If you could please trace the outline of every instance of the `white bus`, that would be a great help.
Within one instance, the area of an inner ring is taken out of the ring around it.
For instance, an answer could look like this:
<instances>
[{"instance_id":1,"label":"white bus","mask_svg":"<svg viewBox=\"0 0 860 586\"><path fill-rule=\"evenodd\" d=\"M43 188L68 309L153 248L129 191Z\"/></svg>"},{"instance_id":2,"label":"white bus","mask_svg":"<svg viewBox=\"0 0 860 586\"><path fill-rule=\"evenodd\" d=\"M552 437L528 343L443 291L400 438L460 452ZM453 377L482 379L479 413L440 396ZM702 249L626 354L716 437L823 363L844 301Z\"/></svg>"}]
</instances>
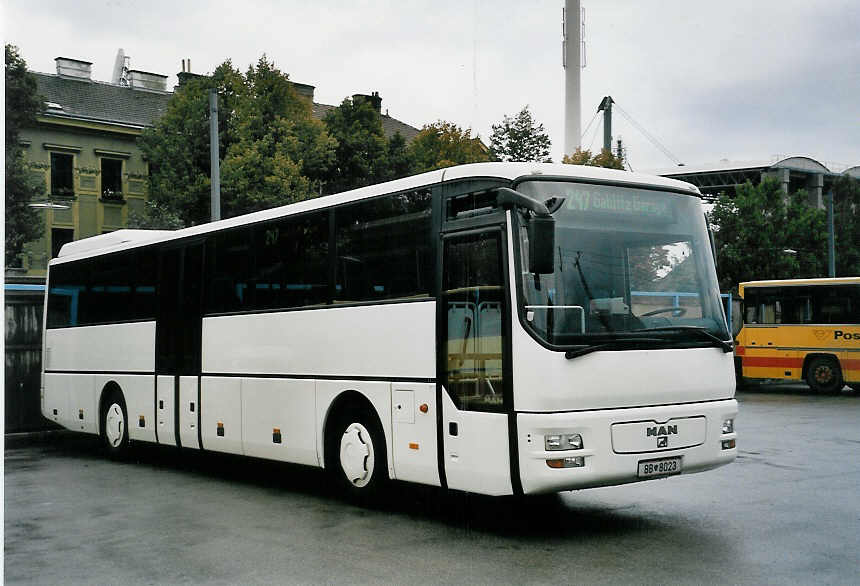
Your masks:
<instances>
[{"instance_id":1,"label":"white bus","mask_svg":"<svg viewBox=\"0 0 860 586\"><path fill-rule=\"evenodd\" d=\"M43 415L69 429L101 436L110 455L124 453L131 442L147 442L325 467L351 493L368 495L391 478L490 495L538 493L619 484L705 470L729 463L736 457L734 421L737 411L732 349L721 306L709 236L696 188L678 181L598 168L551 164L489 163L459 166L177 231L120 231L67 244L49 266L45 318L42 407ZM668 304L665 293L680 290L689 294Z\"/></svg>"}]
</instances>

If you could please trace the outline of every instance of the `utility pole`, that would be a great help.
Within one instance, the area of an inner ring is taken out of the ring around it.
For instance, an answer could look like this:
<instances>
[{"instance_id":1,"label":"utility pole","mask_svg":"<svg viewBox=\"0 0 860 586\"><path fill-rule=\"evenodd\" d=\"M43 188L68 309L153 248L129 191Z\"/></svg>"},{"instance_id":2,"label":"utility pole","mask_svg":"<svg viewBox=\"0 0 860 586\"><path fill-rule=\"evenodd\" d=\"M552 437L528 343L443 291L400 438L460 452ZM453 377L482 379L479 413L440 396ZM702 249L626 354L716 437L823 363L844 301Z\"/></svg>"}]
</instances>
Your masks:
<instances>
[{"instance_id":1,"label":"utility pole","mask_svg":"<svg viewBox=\"0 0 860 586\"><path fill-rule=\"evenodd\" d=\"M602 100L598 108L598 111L604 111L604 119L603 128L604 132L603 149L610 153L611 153L612 141L612 104L615 101L609 96L605 96Z\"/></svg>"},{"instance_id":2,"label":"utility pole","mask_svg":"<svg viewBox=\"0 0 860 586\"><path fill-rule=\"evenodd\" d=\"M834 223L834 213L833 194L832 189L828 191L827 200L827 213L828 235L828 277L835 277L835 246Z\"/></svg>"},{"instance_id":3,"label":"utility pole","mask_svg":"<svg viewBox=\"0 0 860 586\"><path fill-rule=\"evenodd\" d=\"M215 221L220 219L220 171L219 146L217 89L212 88L209 92L210 120L210 172L211 194L211 221Z\"/></svg>"}]
</instances>

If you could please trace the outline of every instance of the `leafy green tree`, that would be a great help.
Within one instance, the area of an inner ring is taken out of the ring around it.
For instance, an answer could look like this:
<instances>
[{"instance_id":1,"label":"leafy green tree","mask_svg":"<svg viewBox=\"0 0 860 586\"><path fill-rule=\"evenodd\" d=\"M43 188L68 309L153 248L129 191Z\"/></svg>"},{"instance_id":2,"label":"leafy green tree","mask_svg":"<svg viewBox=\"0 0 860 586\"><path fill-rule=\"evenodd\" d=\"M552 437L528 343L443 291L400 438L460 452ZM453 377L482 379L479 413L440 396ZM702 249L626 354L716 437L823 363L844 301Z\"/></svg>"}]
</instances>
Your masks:
<instances>
[{"instance_id":1,"label":"leafy green tree","mask_svg":"<svg viewBox=\"0 0 860 586\"><path fill-rule=\"evenodd\" d=\"M18 266L20 262L19 256L25 243L40 238L43 232L43 223L38 213L29 206L33 199L44 194L44 183L33 180L28 171L19 142L21 128L36 123L36 115L41 111L42 101L38 95L35 77L27 71L26 62L20 55L16 46L5 44L5 233L5 266Z\"/></svg>"},{"instance_id":2,"label":"leafy green tree","mask_svg":"<svg viewBox=\"0 0 860 586\"><path fill-rule=\"evenodd\" d=\"M814 277L826 274L826 231L824 211L809 205L807 193L802 190L786 196L778 182L766 177L757 187L748 182L738 187L735 197L723 195L718 198L709 216L715 227L718 268L721 285L724 290L736 287L737 283L750 280Z\"/></svg>"},{"instance_id":3,"label":"leafy green tree","mask_svg":"<svg viewBox=\"0 0 860 586\"><path fill-rule=\"evenodd\" d=\"M425 125L409 146L409 152L414 162L413 167L414 172L423 172L466 163L491 161L491 154L479 138L471 136L471 129L463 129L451 122L443 121L437 121L436 123Z\"/></svg>"},{"instance_id":4,"label":"leafy green tree","mask_svg":"<svg viewBox=\"0 0 860 586\"><path fill-rule=\"evenodd\" d=\"M494 157L502 161L531 162L551 162L550 151L551 141L542 124L536 124L527 104L515 117L511 118L505 115L502 122L496 125L492 125L492 131L490 139L490 150Z\"/></svg>"},{"instance_id":5,"label":"leafy green tree","mask_svg":"<svg viewBox=\"0 0 860 586\"><path fill-rule=\"evenodd\" d=\"M613 154L610 150L602 149L599 154L594 154L589 150L584 150L577 148L575 152L569 155L564 156L562 162L568 164L594 166L622 170L624 169L624 163L623 156Z\"/></svg>"},{"instance_id":6,"label":"leafy green tree","mask_svg":"<svg viewBox=\"0 0 860 586\"><path fill-rule=\"evenodd\" d=\"M340 105L329 112L324 119L328 133L337 140L336 162L326 187L327 192L334 193L368 185L388 179L388 142L384 134L381 117L369 100L346 98Z\"/></svg>"},{"instance_id":7,"label":"leafy green tree","mask_svg":"<svg viewBox=\"0 0 860 586\"><path fill-rule=\"evenodd\" d=\"M334 162L336 141L328 135L322 122L312 119L310 102L296 93L287 76L264 56L243 75L227 60L211 76L190 79L171 97L165 114L138 141L150 163L150 199L158 206L146 209L147 215L155 210L178 216L185 226L207 222L210 216L209 91L212 87L218 91L219 153L221 160L221 210L224 218L310 198L319 194L321 183Z\"/></svg>"},{"instance_id":8,"label":"leafy green tree","mask_svg":"<svg viewBox=\"0 0 860 586\"><path fill-rule=\"evenodd\" d=\"M144 202L144 212L140 213L133 211L129 211L128 227L134 229L152 229L175 230L185 227L183 220L174 212L163 205L153 201L148 200Z\"/></svg>"},{"instance_id":9,"label":"leafy green tree","mask_svg":"<svg viewBox=\"0 0 860 586\"><path fill-rule=\"evenodd\" d=\"M860 275L860 180L843 174L833 182L835 248L836 256L835 260L836 276L855 276Z\"/></svg>"},{"instance_id":10,"label":"leafy green tree","mask_svg":"<svg viewBox=\"0 0 860 586\"><path fill-rule=\"evenodd\" d=\"M414 163L405 139L398 131L388 140L386 156L387 165L386 180L391 180L405 177L411 174L414 166Z\"/></svg>"}]
</instances>

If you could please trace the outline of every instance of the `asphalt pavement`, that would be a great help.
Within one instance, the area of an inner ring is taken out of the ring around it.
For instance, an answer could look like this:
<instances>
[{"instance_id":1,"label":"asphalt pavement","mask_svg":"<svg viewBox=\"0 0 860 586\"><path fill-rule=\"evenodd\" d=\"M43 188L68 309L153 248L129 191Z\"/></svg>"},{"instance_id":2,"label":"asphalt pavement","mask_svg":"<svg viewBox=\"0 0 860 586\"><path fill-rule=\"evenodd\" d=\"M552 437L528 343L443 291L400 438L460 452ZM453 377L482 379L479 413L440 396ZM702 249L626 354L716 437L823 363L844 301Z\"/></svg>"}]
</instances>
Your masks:
<instances>
[{"instance_id":1,"label":"asphalt pavement","mask_svg":"<svg viewBox=\"0 0 860 586\"><path fill-rule=\"evenodd\" d=\"M858 584L860 575L860 395L818 396L802 385L767 386L739 393L739 458L734 464L706 473L536 498L490 498L397 483L382 505L360 508L335 495L323 471L271 462L146 446L129 462L108 461L94 438L63 433L7 441L5 456L5 580L7 584L272 584L276 583L593 584Z\"/></svg>"}]
</instances>

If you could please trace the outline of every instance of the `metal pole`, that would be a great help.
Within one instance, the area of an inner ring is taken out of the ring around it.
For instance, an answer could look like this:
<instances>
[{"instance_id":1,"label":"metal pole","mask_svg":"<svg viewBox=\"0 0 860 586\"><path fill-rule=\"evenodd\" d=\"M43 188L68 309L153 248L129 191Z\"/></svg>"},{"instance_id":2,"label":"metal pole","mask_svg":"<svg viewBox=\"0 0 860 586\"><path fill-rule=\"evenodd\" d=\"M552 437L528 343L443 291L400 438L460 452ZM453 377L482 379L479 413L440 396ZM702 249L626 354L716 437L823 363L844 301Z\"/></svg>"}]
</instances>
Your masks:
<instances>
[{"instance_id":1,"label":"metal pole","mask_svg":"<svg viewBox=\"0 0 860 586\"><path fill-rule=\"evenodd\" d=\"M612 128L612 107L613 99L609 96L605 96L601 102L598 111L604 111L604 134L603 149L611 154Z\"/></svg>"},{"instance_id":2,"label":"metal pole","mask_svg":"<svg viewBox=\"0 0 860 586\"><path fill-rule=\"evenodd\" d=\"M828 191L827 200L827 212L828 234L828 277L835 277L835 246L834 223L834 213L833 194L832 189Z\"/></svg>"},{"instance_id":3,"label":"metal pole","mask_svg":"<svg viewBox=\"0 0 860 586\"><path fill-rule=\"evenodd\" d=\"M220 219L220 171L219 148L218 116L217 93L217 89L210 89L209 94L210 118L210 172L211 194L211 221L215 221Z\"/></svg>"}]
</instances>

